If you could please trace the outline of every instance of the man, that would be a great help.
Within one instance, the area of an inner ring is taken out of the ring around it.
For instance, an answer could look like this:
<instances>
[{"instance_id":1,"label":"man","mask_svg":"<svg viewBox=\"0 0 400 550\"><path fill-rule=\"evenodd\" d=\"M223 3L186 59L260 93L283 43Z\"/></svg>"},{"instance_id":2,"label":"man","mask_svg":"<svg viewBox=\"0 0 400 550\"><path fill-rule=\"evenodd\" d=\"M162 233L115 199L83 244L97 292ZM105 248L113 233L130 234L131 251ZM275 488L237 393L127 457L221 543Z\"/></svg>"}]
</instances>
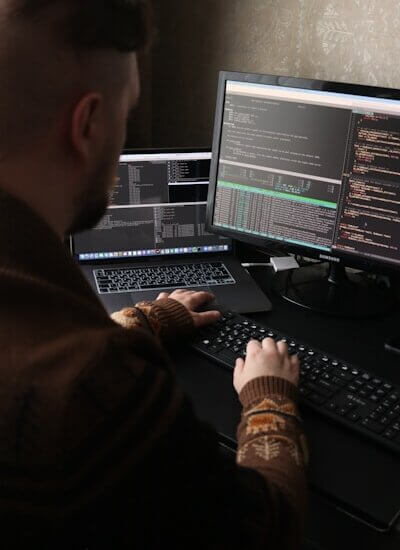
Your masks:
<instances>
[{"instance_id":1,"label":"man","mask_svg":"<svg viewBox=\"0 0 400 550\"><path fill-rule=\"evenodd\" d=\"M149 10L144 0L1 0L0 5L0 129L0 325L0 488L1 548L197 548L295 548L300 542L305 513L304 438L295 403L299 364L296 358L289 358L286 345L269 339L249 342L246 361L237 360L233 383L243 405L236 464L221 457L215 432L196 418L188 400L181 392L161 343L178 334L178 345L194 327L217 320L218 312L196 313L195 309L211 297L206 293L179 291L119 312L110 319L63 246L64 235L94 225L103 215L116 174L116 163L124 141L126 121L140 94L136 53L146 43Z\"/></svg>"}]
</instances>

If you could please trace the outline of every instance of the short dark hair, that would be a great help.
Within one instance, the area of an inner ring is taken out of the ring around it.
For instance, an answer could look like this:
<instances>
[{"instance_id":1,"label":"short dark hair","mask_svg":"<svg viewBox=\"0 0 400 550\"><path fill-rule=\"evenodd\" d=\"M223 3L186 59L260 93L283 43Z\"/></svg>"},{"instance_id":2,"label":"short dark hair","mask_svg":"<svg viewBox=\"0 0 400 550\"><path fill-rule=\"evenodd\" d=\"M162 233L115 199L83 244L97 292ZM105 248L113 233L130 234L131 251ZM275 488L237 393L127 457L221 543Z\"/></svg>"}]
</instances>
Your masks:
<instances>
[{"instance_id":1,"label":"short dark hair","mask_svg":"<svg viewBox=\"0 0 400 550\"><path fill-rule=\"evenodd\" d=\"M58 36L68 47L79 52L100 49L109 49L124 52L140 51L146 48L151 40L152 17L151 6L149 0L14 0L13 16L23 19L40 19L43 13L49 10L56 10L63 15L55 19L54 26Z\"/></svg>"},{"instance_id":2,"label":"short dark hair","mask_svg":"<svg viewBox=\"0 0 400 550\"><path fill-rule=\"evenodd\" d=\"M4 81L0 87L0 108L2 119L0 127L0 157L33 141L49 128L59 114L63 104L89 87L101 84L103 93L122 89L121 79L125 79L117 62L127 59L125 54L138 53L149 48L152 38L152 21L151 0L0 0L0 72ZM101 78L96 83L93 79Z\"/></svg>"}]
</instances>

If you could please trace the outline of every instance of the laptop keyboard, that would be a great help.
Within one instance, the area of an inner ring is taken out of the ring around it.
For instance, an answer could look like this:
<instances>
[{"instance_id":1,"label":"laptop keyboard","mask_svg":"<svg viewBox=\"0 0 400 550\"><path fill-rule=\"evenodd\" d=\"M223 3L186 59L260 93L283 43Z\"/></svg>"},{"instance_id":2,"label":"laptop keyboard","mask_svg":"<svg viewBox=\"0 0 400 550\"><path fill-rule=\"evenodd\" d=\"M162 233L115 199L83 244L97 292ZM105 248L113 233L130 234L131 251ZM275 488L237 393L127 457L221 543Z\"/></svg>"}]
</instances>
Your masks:
<instances>
[{"instance_id":1,"label":"laptop keyboard","mask_svg":"<svg viewBox=\"0 0 400 550\"><path fill-rule=\"evenodd\" d=\"M95 269L93 272L99 293L103 294L133 292L143 290L161 290L171 288L199 287L199 286L235 284L235 280L222 262L208 262L206 263L193 263L173 265L162 265L139 267L103 269Z\"/></svg>"}]
</instances>

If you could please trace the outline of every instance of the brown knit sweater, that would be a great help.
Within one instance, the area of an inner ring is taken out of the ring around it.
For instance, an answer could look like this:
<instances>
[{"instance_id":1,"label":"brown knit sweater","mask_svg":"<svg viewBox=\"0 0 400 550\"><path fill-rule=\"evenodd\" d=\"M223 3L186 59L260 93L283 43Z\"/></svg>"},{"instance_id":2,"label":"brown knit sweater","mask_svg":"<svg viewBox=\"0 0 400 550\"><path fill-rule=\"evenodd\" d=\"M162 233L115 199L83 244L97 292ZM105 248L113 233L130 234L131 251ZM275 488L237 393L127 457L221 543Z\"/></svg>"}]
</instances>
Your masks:
<instances>
[{"instance_id":1,"label":"brown knit sweater","mask_svg":"<svg viewBox=\"0 0 400 550\"><path fill-rule=\"evenodd\" d=\"M180 548L225 549L296 548L299 544L304 523L306 488L303 468L306 458L304 438L296 406L296 388L281 378L259 378L246 385L240 396L244 409L238 431L237 464L221 456L215 431L195 418L190 402L181 391L160 341L192 330L191 319L184 307L170 299L138 304L139 310L128 309L114 318L130 328L123 328L108 316L63 245L44 222L20 202L0 192L0 539L2 549L21 548L59 549Z\"/></svg>"}]
</instances>

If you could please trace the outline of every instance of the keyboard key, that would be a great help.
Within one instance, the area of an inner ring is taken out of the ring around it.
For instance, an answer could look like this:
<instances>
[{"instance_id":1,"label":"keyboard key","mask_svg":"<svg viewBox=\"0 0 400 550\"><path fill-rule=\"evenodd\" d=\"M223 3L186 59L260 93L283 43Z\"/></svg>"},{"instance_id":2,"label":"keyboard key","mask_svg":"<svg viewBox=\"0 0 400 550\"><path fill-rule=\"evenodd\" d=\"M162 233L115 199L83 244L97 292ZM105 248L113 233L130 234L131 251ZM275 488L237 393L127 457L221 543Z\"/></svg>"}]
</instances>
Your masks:
<instances>
[{"instance_id":1,"label":"keyboard key","mask_svg":"<svg viewBox=\"0 0 400 550\"><path fill-rule=\"evenodd\" d=\"M338 373L338 375L339 377L346 381L350 381L353 380L354 376L348 372L342 371Z\"/></svg>"},{"instance_id":2,"label":"keyboard key","mask_svg":"<svg viewBox=\"0 0 400 550\"><path fill-rule=\"evenodd\" d=\"M395 438L397 434L396 433L395 431L391 429L388 429L383 433L384 437L385 437L392 440L393 439Z\"/></svg>"},{"instance_id":3,"label":"keyboard key","mask_svg":"<svg viewBox=\"0 0 400 550\"><path fill-rule=\"evenodd\" d=\"M333 412L337 410L338 407L335 401L329 401L325 406L326 409Z\"/></svg>"},{"instance_id":4,"label":"keyboard key","mask_svg":"<svg viewBox=\"0 0 400 550\"><path fill-rule=\"evenodd\" d=\"M369 418L365 418L361 423L364 427L368 428L371 431L378 434L382 433L384 430L384 426L381 424Z\"/></svg>"},{"instance_id":5,"label":"keyboard key","mask_svg":"<svg viewBox=\"0 0 400 550\"><path fill-rule=\"evenodd\" d=\"M303 385L311 391L320 395L329 397L334 393L332 389L325 388L313 382L307 382Z\"/></svg>"},{"instance_id":6,"label":"keyboard key","mask_svg":"<svg viewBox=\"0 0 400 550\"><path fill-rule=\"evenodd\" d=\"M370 418L374 420L378 420L376 421L380 420L381 416L380 414L375 411L373 412L369 415L369 419Z\"/></svg>"},{"instance_id":7,"label":"keyboard key","mask_svg":"<svg viewBox=\"0 0 400 550\"><path fill-rule=\"evenodd\" d=\"M337 385L341 387L347 386L346 385L346 381L341 378L334 376L332 379L333 382Z\"/></svg>"},{"instance_id":8,"label":"keyboard key","mask_svg":"<svg viewBox=\"0 0 400 550\"><path fill-rule=\"evenodd\" d=\"M368 399L373 402L376 403L380 400L380 397L378 396L379 395L373 394L369 396Z\"/></svg>"},{"instance_id":9,"label":"keyboard key","mask_svg":"<svg viewBox=\"0 0 400 550\"><path fill-rule=\"evenodd\" d=\"M222 344L213 344L208 348L213 351L218 352L222 349L223 349L223 348Z\"/></svg>"},{"instance_id":10,"label":"keyboard key","mask_svg":"<svg viewBox=\"0 0 400 550\"><path fill-rule=\"evenodd\" d=\"M318 383L318 387L319 386L328 390L331 392L335 392L339 390L341 388L340 387L333 383L327 380L323 379L319 379Z\"/></svg>"},{"instance_id":11,"label":"keyboard key","mask_svg":"<svg viewBox=\"0 0 400 550\"><path fill-rule=\"evenodd\" d=\"M352 422L356 422L361 418L360 415L354 412L350 412L347 414L347 418L349 418Z\"/></svg>"},{"instance_id":12,"label":"keyboard key","mask_svg":"<svg viewBox=\"0 0 400 550\"><path fill-rule=\"evenodd\" d=\"M327 399L327 397L325 396L323 396L318 393L312 393L307 396L307 399L311 401L316 404L320 405L324 403Z\"/></svg>"},{"instance_id":13,"label":"keyboard key","mask_svg":"<svg viewBox=\"0 0 400 550\"><path fill-rule=\"evenodd\" d=\"M304 386L300 386L299 390L299 394L304 397L310 393L310 391L306 388Z\"/></svg>"}]
</instances>

